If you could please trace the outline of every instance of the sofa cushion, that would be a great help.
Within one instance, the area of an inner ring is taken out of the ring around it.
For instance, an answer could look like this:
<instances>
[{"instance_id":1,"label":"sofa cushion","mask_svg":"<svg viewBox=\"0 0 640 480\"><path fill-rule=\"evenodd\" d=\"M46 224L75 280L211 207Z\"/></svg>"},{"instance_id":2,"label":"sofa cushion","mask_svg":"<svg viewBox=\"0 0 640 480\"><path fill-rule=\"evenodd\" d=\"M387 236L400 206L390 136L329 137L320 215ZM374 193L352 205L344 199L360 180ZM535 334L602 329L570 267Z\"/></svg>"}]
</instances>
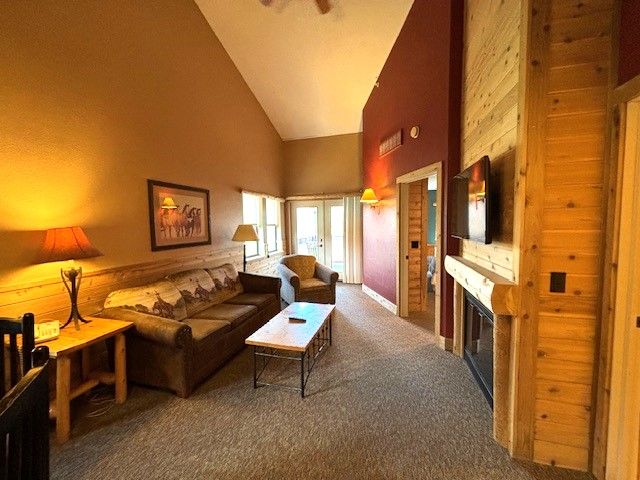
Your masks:
<instances>
[{"instance_id":1,"label":"sofa cushion","mask_svg":"<svg viewBox=\"0 0 640 480\"><path fill-rule=\"evenodd\" d=\"M185 301L187 314L190 317L208 307L212 305L216 290L213 280L209 274L203 269L192 269L167 276L167 279L173 283L180 292Z\"/></svg>"},{"instance_id":2,"label":"sofa cushion","mask_svg":"<svg viewBox=\"0 0 640 480\"><path fill-rule=\"evenodd\" d=\"M215 287L215 291L212 300L214 304L218 304L243 292L243 288L239 278L238 272L232 264L226 264L219 267L206 270L212 279Z\"/></svg>"},{"instance_id":3,"label":"sofa cushion","mask_svg":"<svg viewBox=\"0 0 640 480\"><path fill-rule=\"evenodd\" d=\"M315 273L316 257L309 255L292 255L290 256L286 256L281 259L281 263L297 274L301 281L304 280L313 278Z\"/></svg>"},{"instance_id":4,"label":"sofa cushion","mask_svg":"<svg viewBox=\"0 0 640 480\"><path fill-rule=\"evenodd\" d=\"M321 290L330 288L330 285L317 278L309 278L311 279L301 280L300 285L300 289L303 290L310 291Z\"/></svg>"},{"instance_id":5,"label":"sofa cushion","mask_svg":"<svg viewBox=\"0 0 640 480\"><path fill-rule=\"evenodd\" d=\"M257 307L250 305L237 305L226 303L222 303L213 306L202 311L197 314L197 318L207 319L222 320L230 323L232 328L234 328L239 325L251 316L257 312Z\"/></svg>"},{"instance_id":6,"label":"sofa cushion","mask_svg":"<svg viewBox=\"0 0 640 480\"><path fill-rule=\"evenodd\" d=\"M215 341L231 330L231 325L228 321L197 318L188 318L183 321L183 323L189 325L192 330L192 337L197 342L206 338L210 338Z\"/></svg>"},{"instance_id":7,"label":"sofa cushion","mask_svg":"<svg viewBox=\"0 0 640 480\"><path fill-rule=\"evenodd\" d=\"M224 302L228 304L245 305L253 305L259 308L261 308L269 303L278 301L278 297L274 294L268 293L243 293L232 298Z\"/></svg>"},{"instance_id":8,"label":"sofa cushion","mask_svg":"<svg viewBox=\"0 0 640 480\"><path fill-rule=\"evenodd\" d=\"M121 307L147 314L181 321L187 317L187 312L185 302L179 291L174 284L167 280L163 280L143 286L118 290L110 293L106 299L104 304L104 308Z\"/></svg>"}]
</instances>

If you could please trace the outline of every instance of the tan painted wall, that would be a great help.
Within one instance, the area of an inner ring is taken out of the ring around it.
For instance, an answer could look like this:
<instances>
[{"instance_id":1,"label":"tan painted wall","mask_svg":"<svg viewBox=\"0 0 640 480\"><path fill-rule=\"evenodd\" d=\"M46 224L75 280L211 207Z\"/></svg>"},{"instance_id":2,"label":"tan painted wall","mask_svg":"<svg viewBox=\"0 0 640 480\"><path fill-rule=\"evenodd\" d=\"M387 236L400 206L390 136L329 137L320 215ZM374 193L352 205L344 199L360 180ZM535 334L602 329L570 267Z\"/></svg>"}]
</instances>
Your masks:
<instances>
[{"instance_id":1,"label":"tan painted wall","mask_svg":"<svg viewBox=\"0 0 640 480\"><path fill-rule=\"evenodd\" d=\"M362 189L362 133L349 134L289 141L284 142L285 172L285 190L287 196L295 195L354 192Z\"/></svg>"},{"instance_id":2,"label":"tan painted wall","mask_svg":"<svg viewBox=\"0 0 640 480\"><path fill-rule=\"evenodd\" d=\"M0 20L0 159L3 173L0 178L4 214L0 216L0 287L55 276L61 264L31 265L45 228L80 224L105 256L81 262L89 271L238 246L229 240L242 217L240 188L280 195L284 194L282 141L194 2L180 0L87 2L39 1L4 3ZM198 247L154 253L150 249L147 203L147 177L211 189L213 247Z\"/></svg>"}]
</instances>

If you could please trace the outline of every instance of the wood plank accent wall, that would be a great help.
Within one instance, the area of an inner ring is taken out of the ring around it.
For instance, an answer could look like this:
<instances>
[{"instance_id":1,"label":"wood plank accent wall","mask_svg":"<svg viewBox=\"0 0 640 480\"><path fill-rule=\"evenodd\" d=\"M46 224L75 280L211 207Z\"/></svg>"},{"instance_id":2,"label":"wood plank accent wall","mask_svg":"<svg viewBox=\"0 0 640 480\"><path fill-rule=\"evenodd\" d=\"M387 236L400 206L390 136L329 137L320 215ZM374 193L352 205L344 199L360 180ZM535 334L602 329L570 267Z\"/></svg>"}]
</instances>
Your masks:
<instances>
[{"instance_id":1,"label":"wood plank accent wall","mask_svg":"<svg viewBox=\"0 0 640 480\"><path fill-rule=\"evenodd\" d=\"M515 280L513 250L513 214L514 164L519 110L518 101L520 32L520 0L466 0L466 6L463 78L462 115L462 169L478 160L484 155L490 155L492 174L500 189L499 202L502 215L492 244L484 245L468 241L462 241L462 256L510 280Z\"/></svg>"},{"instance_id":2,"label":"wood plank accent wall","mask_svg":"<svg viewBox=\"0 0 640 480\"><path fill-rule=\"evenodd\" d=\"M100 311L107 295L113 290L136 286L158 280L171 273L192 268L214 267L226 263L233 263L240 271L242 267L242 248L235 247L213 251L209 254L183 255L143 264L133 265L86 273L82 281L78 299L80 312L85 316ZM47 319L66 320L70 310L69 297L59 276L50 279L28 284L0 287L0 316L17 316L25 312L33 312L36 316L36 321ZM250 262L247 267L248 272L275 275L275 266L279 256L271 257Z\"/></svg>"},{"instance_id":3,"label":"wood plank accent wall","mask_svg":"<svg viewBox=\"0 0 640 480\"><path fill-rule=\"evenodd\" d=\"M516 438L516 451L526 456L530 452L536 462L587 470L590 466L594 401L592 391L596 366L596 333L601 295L601 281L605 200L603 185L606 174L605 156L608 140L607 100L609 83L614 2L610 0L575 2L567 0L527 0L528 27L524 82L522 155L516 165L519 189L516 194L516 238L519 251L520 319L520 375L523 379L532 370L535 376L534 399L530 398L529 387L522 386L518 393L520 409L517 415L523 437L530 431L533 439ZM550 272L566 272L566 292L550 293ZM533 419L528 418L529 406L533 405Z\"/></svg>"},{"instance_id":4,"label":"wood plank accent wall","mask_svg":"<svg viewBox=\"0 0 640 480\"><path fill-rule=\"evenodd\" d=\"M418 312L426 310L427 266L426 262L427 238L427 183L425 179L409 184L408 220L409 220L407 241L409 242L408 249L408 306L409 312ZM411 241L419 242L418 248L411 248Z\"/></svg>"},{"instance_id":5,"label":"wood plank accent wall","mask_svg":"<svg viewBox=\"0 0 640 480\"><path fill-rule=\"evenodd\" d=\"M610 67L614 0L593 0L585 3L554 0L551 5L545 48L547 81L543 98L546 118L546 133L544 141L544 198L542 222L542 238L539 275L540 296L536 378L537 382L534 457L536 461L587 470L589 466L593 407L593 397L578 399L565 393L574 388L592 389L595 364L595 332L599 315L605 202L603 187L607 146L607 101ZM550 271L566 272L566 294L549 293ZM598 73L587 86L579 81L568 81L577 69ZM547 382L552 382L561 394L551 402L544 399Z\"/></svg>"},{"instance_id":6,"label":"wood plank accent wall","mask_svg":"<svg viewBox=\"0 0 640 480\"><path fill-rule=\"evenodd\" d=\"M499 185L501 221L491 246L463 241L462 257L519 284L518 302L511 333L513 436L508 447L514 456L581 470L590 469L594 406L593 386L597 368L596 362L605 218L609 112L607 105L611 72L614 0L466 0L462 146L462 168L489 154L495 183ZM566 293L550 293L551 272L566 272Z\"/></svg>"}]
</instances>

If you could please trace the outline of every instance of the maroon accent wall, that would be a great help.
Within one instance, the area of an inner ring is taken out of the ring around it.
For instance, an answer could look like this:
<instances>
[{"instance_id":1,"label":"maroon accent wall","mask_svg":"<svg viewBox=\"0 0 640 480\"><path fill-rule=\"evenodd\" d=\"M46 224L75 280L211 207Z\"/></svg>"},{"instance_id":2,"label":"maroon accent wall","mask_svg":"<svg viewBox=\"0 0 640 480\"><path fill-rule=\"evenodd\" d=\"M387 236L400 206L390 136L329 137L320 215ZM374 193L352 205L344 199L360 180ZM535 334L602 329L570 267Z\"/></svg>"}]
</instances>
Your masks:
<instances>
[{"instance_id":1,"label":"maroon accent wall","mask_svg":"<svg viewBox=\"0 0 640 480\"><path fill-rule=\"evenodd\" d=\"M440 1L416 0L379 76L379 86L374 88L363 110L363 185L374 189L381 201L376 209L364 208L363 268L364 284L395 304L396 302L397 223L396 214L396 177L439 161L443 163L443 193L446 200L448 179L458 173L460 164L460 110L462 63L462 34L463 0L444 0ZM442 274L442 289L441 334L451 338L453 333L452 291L453 285L450 277ZM399 129L403 129L404 145L380 158L378 152L380 140ZM441 227L444 253L455 254L458 250L457 240L449 238L446 226L446 204L445 200ZM410 138L409 129L419 124L421 132L417 139ZM444 272L443 263L439 271Z\"/></svg>"},{"instance_id":2,"label":"maroon accent wall","mask_svg":"<svg viewBox=\"0 0 640 480\"><path fill-rule=\"evenodd\" d=\"M637 27L640 20L640 0L622 0L621 9L620 29L619 52L619 73L618 84L620 85L630 80L640 74L640 28Z\"/></svg>"}]
</instances>

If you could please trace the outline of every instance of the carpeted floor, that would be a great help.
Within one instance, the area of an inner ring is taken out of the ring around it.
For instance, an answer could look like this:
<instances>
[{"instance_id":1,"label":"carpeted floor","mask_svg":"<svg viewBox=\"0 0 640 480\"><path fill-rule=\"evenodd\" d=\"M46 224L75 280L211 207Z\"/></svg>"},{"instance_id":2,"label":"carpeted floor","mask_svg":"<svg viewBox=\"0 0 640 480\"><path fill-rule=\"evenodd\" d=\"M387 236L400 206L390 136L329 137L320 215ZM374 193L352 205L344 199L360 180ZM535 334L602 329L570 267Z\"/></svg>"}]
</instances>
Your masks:
<instances>
[{"instance_id":1,"label":"carpeted floor","mask_svg":"<svg viewBox=\"0 0 640 480\"><path fill-rule=\"evenodd\" d=\"M465 364L456 357L437 348L431 333L391 314L362 293L359 286L340 286L338 290L338 312L334 324L334 344L317 363L308 384L308 397L303 400L296 392L268 387L254 390L251 384L251 356L246 349L185 400L161 391L132 387L127 403L113 407L103 416L91 419L84 415L87 406L77 405L71 441L61 447L52 446L52 479L369 479L535 480L558 479L587 479L586 475L514 462L491 438L491 412Z\"/></svg>"}]
</instances>

